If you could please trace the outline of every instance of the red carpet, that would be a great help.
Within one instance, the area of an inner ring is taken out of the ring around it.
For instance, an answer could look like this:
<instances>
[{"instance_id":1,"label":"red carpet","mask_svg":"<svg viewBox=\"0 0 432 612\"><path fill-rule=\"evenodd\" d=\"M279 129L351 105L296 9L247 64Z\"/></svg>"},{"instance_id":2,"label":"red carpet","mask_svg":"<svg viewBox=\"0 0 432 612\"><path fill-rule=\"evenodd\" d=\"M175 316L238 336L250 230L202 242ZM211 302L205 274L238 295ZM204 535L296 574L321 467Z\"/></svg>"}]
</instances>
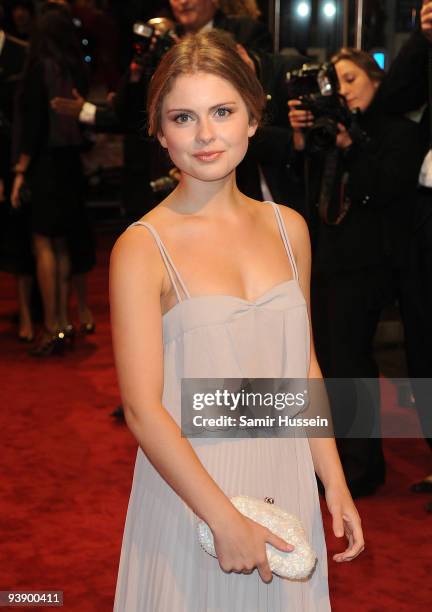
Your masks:
<instances>
[{"instance_id":1,"label":"red carpet","mask_svg":"<svg viewBox=\"0 0 432 612\"><path fill-rule=\"evenodd\" d=\"M15 309L14 284L10 277L0 273L0 378L2 450L1 463L0 590L63 590L65 610L108 612L112 607L121 538L131 481L136 445L126 427L117 425L108 415L119 401L111 352L107 297L108 240L99 255L99 266L90 276L91 302L97 322L97 334L79 340L75 349L64 356L38 361L27 356L25 348L16 341L10 318ZM331 555L343 546L330 535L327 511L323 508L328 537L330 580L333 610L337 612L399 612L428 610L432 603L432 516L425 513L424 506L432 497L409 494L408 485L430 470L430 456L423 440L389 440L384 443L389 472L387 482L376 497L357 501L366 536L367 549L360 558L351 563L339 565L331 560ZM386 408L391 410L394 394L387 384Z\"/></svg>"}]
</instances>

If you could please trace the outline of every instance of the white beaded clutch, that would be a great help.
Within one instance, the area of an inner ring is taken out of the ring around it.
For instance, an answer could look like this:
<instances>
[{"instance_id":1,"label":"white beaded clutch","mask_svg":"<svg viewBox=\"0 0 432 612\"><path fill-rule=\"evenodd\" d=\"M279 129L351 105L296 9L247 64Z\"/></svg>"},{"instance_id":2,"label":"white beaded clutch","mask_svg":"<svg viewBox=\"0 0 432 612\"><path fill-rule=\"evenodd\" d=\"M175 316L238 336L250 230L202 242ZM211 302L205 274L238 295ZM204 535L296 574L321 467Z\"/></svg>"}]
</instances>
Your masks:
<instances>
[{"instance_id":1,"label":"white beaded clutch","mask_svg":"<svg viewBox=\"0 0 432 612\"><path fill-rule=\"evenodd\" d=\"M271 545L267 544L267 555L271 571L280 577L292 579L300 579L307 578L315 567L316 555L308 543L304 529L299 519L294 515L288 513L274 504L272 498L265 498L266 501L246 496L231 497L231 501L238 510L247 517L264 526L296 548L291 552L280 551ZM205 551L216 558L212 531L204 521L199 520L197 525L199 542Z\"/></svg>"}]
</instances>

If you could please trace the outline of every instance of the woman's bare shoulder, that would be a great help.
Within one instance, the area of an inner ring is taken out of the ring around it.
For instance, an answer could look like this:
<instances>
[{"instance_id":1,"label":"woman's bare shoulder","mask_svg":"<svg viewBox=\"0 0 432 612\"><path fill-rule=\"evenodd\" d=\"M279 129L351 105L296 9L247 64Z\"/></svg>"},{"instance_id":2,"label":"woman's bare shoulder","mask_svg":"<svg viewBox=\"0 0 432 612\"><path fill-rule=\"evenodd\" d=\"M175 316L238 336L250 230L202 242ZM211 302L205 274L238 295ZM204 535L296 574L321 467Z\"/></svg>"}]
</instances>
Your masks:
<instances>
[{"instance_id":1,"label":"woman's bare shoulder","mask_svg":"<svg viewBox=\"0 0 432 612\"><path fill-rule=\"evenodd\" d=\"M278 207L280 211L286 227L290 239L291 241L291 235L293 240L297 238L301 240L307 238L309 241L309 232L307 224L304 218L300 213L286 205L278 204Z\"/></svg>"},{"instance_id":2,"label":"woman's bare shoulder","mask_svg":"<svg viewBox=\"0 0 432 612\"><path fill-rule=\"evenodd\" d=\"M140 224L129 226L118 238L115 243L111 252L110 264L111 274L116 271L127 274L131 280L137 276L144 282L151 281L160 284L163 278L163 264L159 250L154 238L149 229Z\"/></svg>"}]
</instances>

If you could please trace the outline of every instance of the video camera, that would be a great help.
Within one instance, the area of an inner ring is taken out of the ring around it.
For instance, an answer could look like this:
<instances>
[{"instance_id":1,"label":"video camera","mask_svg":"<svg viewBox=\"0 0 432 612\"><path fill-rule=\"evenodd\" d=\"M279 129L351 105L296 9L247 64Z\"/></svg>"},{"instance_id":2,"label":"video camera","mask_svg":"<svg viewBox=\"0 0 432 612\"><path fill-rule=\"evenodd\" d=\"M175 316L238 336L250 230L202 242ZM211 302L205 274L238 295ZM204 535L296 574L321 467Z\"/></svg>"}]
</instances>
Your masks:
<instances>
[{"instance_id":1,"label":"video camera","mask_svg":"<svg viewBox=\"0 0 432 612\"><path fill-rule=\"evenodd\" d=\"M177 42L177 38L175 34L175 23L169 19L162 17L151 18L148 22L138 21L133 24L133 50L134 48L133 62L146 68L154 70L162 57L166 52L170 48Z\"/></svg>"},{"instance_id":2,"label":"video camera","mask_svg":"<svg viewBox=\"0 0 432 612\"><path fill-rule=\"evenodd\" d=\"M305 147L308 152L318 152L330 150L336 146L336 139L339 131L338 124L344 125L354 142L366 142L368 138L358 125L358 110L350 111L344 97L339 94L339 84L335 68L331 62L322 64L304 64L301 69L286 73L286 79L288 99L299 99L302 103L300 109L310 111L314 117L314 124L305 131Z\"/></svg>"}]
</instances>

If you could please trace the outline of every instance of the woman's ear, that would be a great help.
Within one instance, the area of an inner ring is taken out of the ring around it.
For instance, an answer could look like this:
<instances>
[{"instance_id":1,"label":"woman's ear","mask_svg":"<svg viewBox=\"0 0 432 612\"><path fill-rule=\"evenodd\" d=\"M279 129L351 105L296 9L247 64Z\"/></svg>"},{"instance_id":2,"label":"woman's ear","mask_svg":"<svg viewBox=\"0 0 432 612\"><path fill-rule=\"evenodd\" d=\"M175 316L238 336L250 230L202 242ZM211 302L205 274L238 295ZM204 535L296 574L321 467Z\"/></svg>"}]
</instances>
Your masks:
<instances>
[{"instance_id":1,"label":"woman's ear","mask_svg":"<svg viewBox=\"0 0 432 612\"><path fill-rule=\"evenodd\" d=\"M163 148L167 148L167 142L165 137L161 131L160 130L157 134L157 139L158 137L159 142Z\"/></svg>"},{"instance_id":2,"label":"woman's ear","mask_svg":"<svg viewBox=\"0 0 432 612\"><path fill-rule=\"evenodd\" d=\"M248 138L253 137L258 127L258 123L256 119L252 118L249 122L248 133Z\"/></svg>"}]
</instances>

